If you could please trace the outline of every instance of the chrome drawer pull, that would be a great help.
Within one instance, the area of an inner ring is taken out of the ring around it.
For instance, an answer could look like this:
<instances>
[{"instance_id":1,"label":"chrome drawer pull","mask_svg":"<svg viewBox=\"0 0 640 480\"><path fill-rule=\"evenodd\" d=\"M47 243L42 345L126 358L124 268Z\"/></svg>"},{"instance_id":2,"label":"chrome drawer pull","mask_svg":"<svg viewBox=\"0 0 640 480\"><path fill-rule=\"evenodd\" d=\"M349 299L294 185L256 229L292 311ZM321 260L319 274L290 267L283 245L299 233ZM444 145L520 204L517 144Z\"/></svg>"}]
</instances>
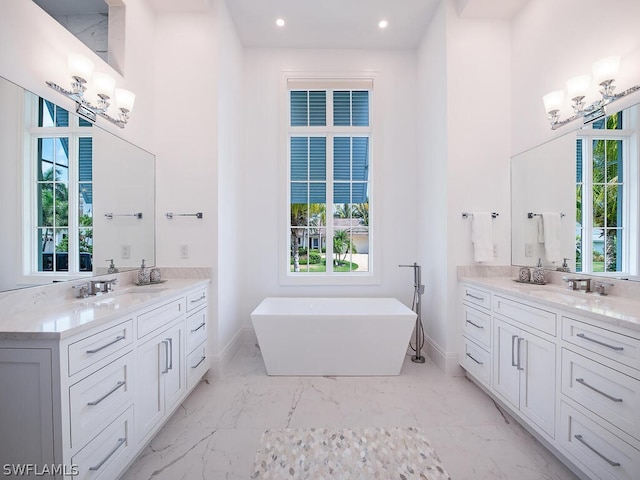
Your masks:
<instances>
[{"instance_id":1,"label":"chrome drawer pull","mask_svg":"<svg viewBox=\"0 0 640 480\"><path fill-rule=\"evenodd\" d=\"M126 338L126 337L122 335L117 337L116 338L116 339L111 342L104 345L95 349L87 350L86 349L86 353L91 354L96 353Z\"/></svg>"},{"instance_id":2,"label":"chrome drawer pull","mask_svg":"<svg viewBox=\"0 0 640 480\"><path fill-rule=\"evenodd\" d=\"M207 322L204 322L201 324L196 328L191 330L191 333L195 333L196 332L202 328L205 327L206 323Z\"/></svg>"},{"instance_id":3,"label":"chrome drawer pull","mask_svg":"<svg viewBox=\"0 0 640 480\"><path fill-rule=\"evenodd\" d=\"M524 338L519 337L517 341L517 369L521 371L525 369L521 366L521 342L524 341Z\"/></svg>"},{"instance_id":4,"label":"chrome drawer pull","mask_svg":"<svg viewBox=\"0 0 640 480\"><path fill-rule=\"evenodd\" d=\"M512 359L511 357L513 367L517 367L519 366L517 362L514 359L516 350L514 346L514 340L518 339L518 336L516 335L512 335Z\"/></svg>"},{"instance_id":5,"label":"chrome drawer pull","mask_svg":"<svg viewBox=\"0 0 640 480\"><path fill-rule=\"evenodd\" d=\"M109 396L115 392L120 388L126 384L126 382L124 381L119 381L113 389L97 400L93 401L87 403L87 405L92 406L98 405L100 403L104 400Z\"/></svg>"},{"instance_id":6,"label":"chrome drawer pull","mask_svg":"<svg viewBox=\"0 0 640 480\"><path fill-rule=\"evenodd\" d=\"M202 296L196 299L191 300L190 303L196 303L206 298L206 296L204 292L200 295Z\"/></svg>"},{"instance_id":7,"label":"chrome drawer pull","mask_svg":"<svg viewBox=\"0 0 640 480\"><path fill-rule=\"evenodd\" d=\"M472 360L479 365L483 365L483 362L481 362L475 359L471 354L467 353L466 352L466 356L470 358Z\"/></svg>"},{"instance_id":8,"label":"chrome drawer pull","mask_svg":"<svg viewBox=\"0 0 640 480\"><path fill-rule=\"evenodd\" d=\"M485 298L483 297L476 296L471 294L467 292L465 292L466 296L476 299L476 300L485 301Z\"/></svg>"},{"instance_id":9,"label":"chrome drawer pull","mask_svg":"<svg viewBox=\"0 0 640 480\"><path fill-rule=\"evenodd\" d=\"M197 364L191 367L192 369L196 369L197 367L203 363L206 358L204 355Z\"/></svg>"},{"instance_id":10,"label":"chrome drawer pull","mask_svg":"<svg viewBox=\"0 0 640 480\"><path fill-rule=\"evenodd\" d=\"M583 378L576 378L575 381L598 393L614 402L623 402L623 399L614 397L588 384Z\"/></svg>"},{"instance_id":11,"label":"chrome drawer pull","mask_svg":"<svg viewBox=\"0 0 640 480\"><path fill-rule=\"evenodd\" d=\"M581 338L606 347L617 351L623 351L625 347L613 346L608 344L588 337L584 334L580 333L576 335L576 336Z\"/></svg>"},{"instance_id":12,"label":"chrome drawer pull","mask_svg":"<svg viewBox=\"0 0 640 480\"><path fill-rule=\"evenodd\" d=\"M117 444L100 463L97 465L89 468L90 471L94 471L99 470L108 459L126 442L126 438L119 438Z\"/></svg>"},{"instance_id":13,"label":"chrome drawer pull","mask_svg":"<svg viewBox=\"0 0 640 480\"><path fill-rule=\"evenodd\" d=\"M161 343L165 345L165 369L160 372L164 374L168 373L169 369L169 345L168 340L162 340Z\"/></svg>"},{"instance_id":14,"label":"chrome drawer pull","mask_svg":"<svg viewBox=\"0 0 640 480\"><path fill-rule=\"evenodd\" d=\"M466 322L479 329L484 329L484 326L479 325L469 320L466 320Z\"/></svg>"},{"instance_id":15,"label":"chrome drawer pull","mask_svg":"<svg viewBox=\"0 0 640 480\"><path fill-rule=\"evenodd\" d=\"M167 338L168 344L170 349L169 360L169 364L167 368L168 370L172 370L173 368L173 349L172 338Z\"/></svg>"},{"instance_id":16,"label":"chrome drawer pull","mask_svg":"<svg viewBox=\"0 0 640 480\"><path fill-rule=\"evenodd\" d=\"M587 443L580 434L578 434L574 435L574 437L588 448L597 455L604 460L611 466L618 467L622 465L618 462L614 462L609 459Z\"/></svg>"}]
</instances>

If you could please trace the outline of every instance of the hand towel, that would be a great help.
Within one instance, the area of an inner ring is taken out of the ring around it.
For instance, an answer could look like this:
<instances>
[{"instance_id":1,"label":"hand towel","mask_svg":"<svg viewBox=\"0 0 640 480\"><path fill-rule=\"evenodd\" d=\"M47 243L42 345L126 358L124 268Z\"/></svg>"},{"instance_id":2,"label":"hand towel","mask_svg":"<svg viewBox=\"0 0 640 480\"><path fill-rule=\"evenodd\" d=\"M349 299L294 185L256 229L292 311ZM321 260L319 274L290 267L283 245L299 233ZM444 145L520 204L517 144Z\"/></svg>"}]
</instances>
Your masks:
<instances>
[{"instance_id":1,"label":"hand towel","mask_svg":"<svg viewBox=\"0 0 640 480\"><path fill-rule=\"evenodd\" d=\"M542 244L545 242L544 233L544 229L543 218L542 216L538 216L536 217L537 225L537 239L538 243Z\"/></svg>"},{"instance_id":2,"label":"hand towel","mask_svg":"<svg viewBox=\"0 0 640 480\"><path fill-rule=\"evenodd\" d=\"M562 259L561 248L561 215L558 213L542 213L542 219L544 234L545 256L549 262L557 262Z\"/></svg>"},{"instance_id":3,"label":"hand towel","mask_svg":"<svg viewBox=\"0 0 640 480\"><path fill-rule=\"evenodd\" d=\"M485 262L493 260L493 246L492 223L492 218L490 213L486 212L481 212L472 214L472 240L474 248L474 257L476 262Z\"/></svg>"}]
</instances>

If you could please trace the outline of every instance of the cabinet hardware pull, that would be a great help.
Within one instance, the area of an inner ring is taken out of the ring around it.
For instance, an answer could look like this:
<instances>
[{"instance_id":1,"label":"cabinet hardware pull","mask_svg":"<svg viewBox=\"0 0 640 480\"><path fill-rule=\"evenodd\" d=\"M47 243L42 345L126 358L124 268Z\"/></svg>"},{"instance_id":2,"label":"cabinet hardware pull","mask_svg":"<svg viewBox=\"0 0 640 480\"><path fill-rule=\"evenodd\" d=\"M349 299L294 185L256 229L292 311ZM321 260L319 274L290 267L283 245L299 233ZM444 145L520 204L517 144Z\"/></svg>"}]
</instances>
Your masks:
<instances>
[{"instance_id":1,"label":"cabinet hardware pull","mask_svg":"<svg viewBox=\"0 0 640 480\"><path fill-rule=\"evenodd\" d=\"M199 298L191 300L190 303L196 303L206 298L206 294L203 292Z\"/></svg>"},{"instance_id":2,"label":"cabinet hardware pull","mask_svg":"<svg viewBox=\"0 0 640 480\"><path fill-rule=\"evenodd\" d=\"M191 333L195 333L196 332L202 328L205 327L206 323L207 322L205 322L201 323L197 328L191 330Z\"/></svg>"},{"instance_id":3,"label":"cabinet hardware pull","mask_svg":"<svg viewBox=\"0 0 640 480\"><path fill-rule=\"evenodd\" d=\"M203 363L206 357L204 356L202 356L200 360L199 360L197 364L191 367L192 369L196 369L201 363L202 365L202 361Z\"/></svg>"},{"instance_id":4,"label":"cabinet hardware pull","mask_svg":"<svg viewBox=\"0 0 640 480\"><path fill-rule=\"evenodd\" d=\"M476 296L467 292L465 292L466 296L473 298L477 300L483 301L486 299L483 297Z\"/></svg>"},{"instance_id":5,"label":"cabinet hardware pull","mask_svg":"<svg viewBox=\"0 0 640 480\"><path fill-rule=\"evenodd\" d=\"M468 357L476 363L480 365L483 365L483 362L481 362L475 359L471 354L467 353L466 354L467 358Z\"/></svg>"},{"instance_id":6,"label":"cabinet hardware pull","mask_svg":"<svg viewBox=\"0 0 640 480\"><path fill-rule=\"evenodd\" d=\"M116 339L111 342L104 345L95 349L87 350L86 349L86 353L91 354L96 353L120 341L125 339L126 337L122 335L116 337Z\"/></svg>"},{"instance_id":7,"label":"cabinet hardware pull","mask_svg":"<svg viewBox=\"0 0 640 480\"><path fill-rule=\"evenodd\" d=\"M170 349L169 360L169 364L167 368L168 370L172 370L173 368L173 351L172 338L167 338L168 344Z\"/></svg>"},{"instance_id":8,"label":"cabinet hardware pull","mask_svg":"<svg viewBox=\"0 0 640 480\"><path fill-rule=\"evenodd\" d=\"M165 369L160 373L164 374L168 373L169 369L168 367L169 365L169 347L168 340L162 340L161 343L165 345Z\"/></svg>"},{"instance_id":9,"label":"cabinet hardware pull","mask_svg":"<svg viewBox=\"0 0 640 480\"><path fill-rule=\"evenodd\" d=\"M573 436L588 448L597 455L604 460L611 466L618 467L622 465L618 462L616 462L612 461L605 456L599 452L593 447L586 442L580 434L577 434Z\"/></svg>"},{"instance_id":10,"label":"cabinet hardware pull","mask_svg":"<svg viewBox=\"0 0 640 480\"><path fill-rule=\"evenodd\" d=\"M517 341L517 369L521 371L525 369L521 366L521 344L524 340L524 338L520 337L519 337Z\"/></svg>"},{"instance_id":11,"label":"cabinet hardware pull","mask_svg":"<svg viewBox=\"0 0 640 480\"><path fill-rule=\"evenodd\" d=\"M623 351L625 347L613 346L595 339L590 338L585 335L586 334L580 333L576 335L576 336L581 338L606 347L617 351Z\"/></svg>"},{"instance_id":12,"label":"cabinet hardware pull","mask_svg":"<svg viewBox=\"0 0 640 480\"><path fill-rule=\"evenodd\" d=\"M582 378L576 378L575 381L598 393L614 402L623 402L623 399L614 397L590 385Z\"/></svg>"},{"instance_id":13,"label":"cabinet hardware pull","mask_svg":"<svg viewBox=\"0 0 640 480\"><path fill-rule=\"evenodd\" d=\"M89 469L90 471L94 471L99 470L108 459L126 442L126 438L119 438L116 445L99 464L95 466L90 467Z\"/></svg>"},{"instance_id":14,"label":"cabinet hardware pull","mask_svg":"<svg viewBox=\"0 0 640 480\"><path fill-rule=\"evenodd\" d=\"M87 405L92 406L98 405L100 403L104 400L109 396L115 392L120 388L126 384L126 382L124 381L119 381L113 389L112 389L100 398L98 400L92 401L87 403Z\"/></svg>"},{"instance_id":15,"label":"cabinet hardware pull","mask_svg":"<svg viewBox=\"0 0 640 480\"><path fill-rule=\"evenodd\" d=\"M518 363L516 363L515 358L515 352L514 341L519 337L516 335L512 335L512 359L511 357L513 367L518 367Z\"/></svg>"}]
</instances>

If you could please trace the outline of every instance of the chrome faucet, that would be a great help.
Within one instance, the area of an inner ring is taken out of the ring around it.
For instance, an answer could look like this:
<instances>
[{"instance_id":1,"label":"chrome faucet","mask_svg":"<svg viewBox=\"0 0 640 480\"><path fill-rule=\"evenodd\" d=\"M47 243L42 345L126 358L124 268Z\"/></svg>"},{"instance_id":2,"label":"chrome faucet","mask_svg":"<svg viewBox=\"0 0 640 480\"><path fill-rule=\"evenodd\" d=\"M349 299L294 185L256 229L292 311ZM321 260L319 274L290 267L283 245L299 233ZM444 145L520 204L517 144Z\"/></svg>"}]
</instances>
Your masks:
<instances>
[{"instance_id":1,"label":"chrome faucet","mask_svg":"<svg viewBox=\"0 0 640 480\"><path fill-rule=\"evenodd\" d=\"M117 278L106 280L91 280L89 286L89 295L99 295L103 293L107 293L113 291L113 285L118 283Z\"/></svg>"},{"instance_id":2,"label":"chrome faucet","mask_svg":"<svg viewBox=\"0 0 640 480\"><path fill-rule=\"evenodd\" d=\"M606 292L607 287L613 287L614 285L613 283L605 282L596 282L594 291L599 295L605 296L608 295L607 290Z\"/></svg>"},{"instance_id":3,"label":"chrome faucet","mask_svg":"<svg viewBox=\"0 0 640 480\"><path fill-rule=\"evenodd\" d=\"M568 282L569 284L568 288L572 290L582 290L582 284L586 285L585 286L584 290L586 294L587 293L591 292L591 279L587 278L573 277L574 278L567 277L563 277L562 281Z\"/></svg>"},{"instance_id":4,"label":"chrome faucet","mask_svg":"<svg viewBox=\"0 0 640 480\"><path fill-rule=\"evenodd\" d=\"M78 290L77 298L87 298L89 295L89 289L90 287L88 283L84 283L84 284L73 285L72 288L76 290Z\"/></svg>"}]
</instances>

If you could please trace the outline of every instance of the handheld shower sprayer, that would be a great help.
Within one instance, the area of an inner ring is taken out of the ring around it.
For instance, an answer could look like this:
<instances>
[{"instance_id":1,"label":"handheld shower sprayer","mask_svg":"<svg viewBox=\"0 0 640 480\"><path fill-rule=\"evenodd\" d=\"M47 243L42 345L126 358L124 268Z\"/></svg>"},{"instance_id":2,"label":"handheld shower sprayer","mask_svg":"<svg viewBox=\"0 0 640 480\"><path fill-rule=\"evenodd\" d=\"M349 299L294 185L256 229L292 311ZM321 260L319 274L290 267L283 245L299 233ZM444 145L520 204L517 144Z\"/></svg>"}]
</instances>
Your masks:
<instances>
[{"instance_id":1,"label":"handheld shower sprayer","mask_svg":"<svg viewBox=\"0 0 640 480\"><path fill-rule=\"evenodd\" d=\"M415 307L416 316L415 337L416 346L414 350L417 354L410 357L414 363L425 363L425 357L421 355L421 351L424 341L424 333L421 318L421 295L425 292L425 287L421 282L421 266L415 262L411 265L398 265L402 268L413 268L414 272L414 291L413 304L412 308ZM421 334L422 339L419 338Z\"/></svg>"}]
</instances>

